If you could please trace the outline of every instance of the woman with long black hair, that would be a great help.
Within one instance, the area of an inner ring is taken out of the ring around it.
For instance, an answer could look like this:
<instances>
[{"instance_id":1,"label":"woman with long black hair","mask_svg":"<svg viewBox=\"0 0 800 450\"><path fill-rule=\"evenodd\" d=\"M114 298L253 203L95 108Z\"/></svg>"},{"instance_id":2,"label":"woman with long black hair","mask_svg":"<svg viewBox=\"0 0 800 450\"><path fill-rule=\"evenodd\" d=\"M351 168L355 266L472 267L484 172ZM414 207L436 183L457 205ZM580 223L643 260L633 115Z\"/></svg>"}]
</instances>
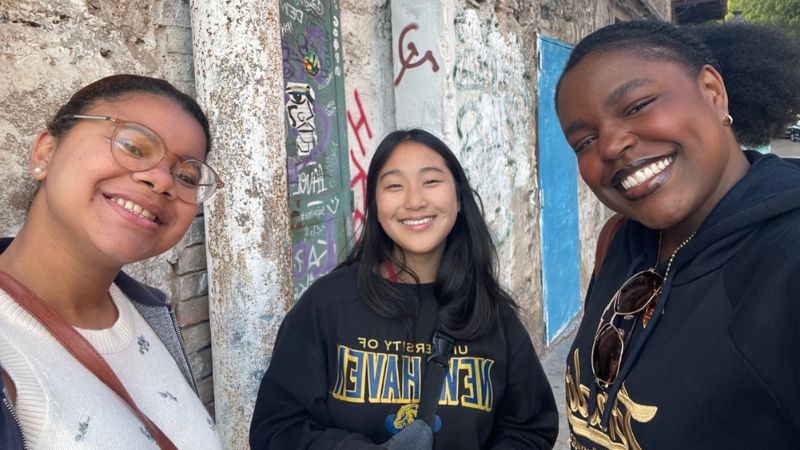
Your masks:
<instances>
[{"instance_id":1,"label":"woman with long black hair","mask_svg":"<svg viewBox=\"0 0 800 450\"><path fill-rule=\"evenodd\" d=\"M431 448L442 449L515 448L551 448L557 435L557 414L551 391L529 337L516 314L516 304L495 278L495 248L475 194L455 156L443 142L426 131L416 129L391 132L379 145L368 169L366 224L352 253L336 270L314 283L287 315L278 334L274 355L262 382L251 427L250 443L254 449L359 448ZM439 404L432 417L422 421L428 372L435 373L428 358L442 349L431 343L435 333L455 342L452 357L445 357L441 389L427 395Z\"/></svg>"}]
</instances>

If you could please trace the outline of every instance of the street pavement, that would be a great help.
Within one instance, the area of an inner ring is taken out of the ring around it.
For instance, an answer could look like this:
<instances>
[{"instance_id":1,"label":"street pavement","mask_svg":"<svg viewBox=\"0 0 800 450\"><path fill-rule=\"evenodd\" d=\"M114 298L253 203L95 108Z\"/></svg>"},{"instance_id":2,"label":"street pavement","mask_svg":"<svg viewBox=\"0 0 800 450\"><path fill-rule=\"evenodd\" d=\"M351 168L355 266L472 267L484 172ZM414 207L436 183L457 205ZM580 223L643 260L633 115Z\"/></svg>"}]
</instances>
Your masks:
<instances>
[{"instance_id":1,"label":"street pavement","mask_svg":"<svg viewBox=\"0 0 800 450\"><path fill-rule=\"evenodd\" d=\"M559 435L554 450L569 450L569 433L566 419L565 408L566 401L565 390L565 363L574 335L574 330L558 340L555 345L548 349L545 356L542 360L542 364L552 388L559 411ZM793 142L787 139L777 139L770 144L770 152L783 157L800 158L800 142Z\"/></svg>"},{"instance_id":2,"label":"street pavement","mask_svg":"<svg viewBox=\"0 0 800 450\"><path fill-rule=\"evenodd\" d=\"M800 142L793 142L788 139L778 139L771 142L771 152L784 157L789 157L800 158Z\"/></svg>"}]
</instances>

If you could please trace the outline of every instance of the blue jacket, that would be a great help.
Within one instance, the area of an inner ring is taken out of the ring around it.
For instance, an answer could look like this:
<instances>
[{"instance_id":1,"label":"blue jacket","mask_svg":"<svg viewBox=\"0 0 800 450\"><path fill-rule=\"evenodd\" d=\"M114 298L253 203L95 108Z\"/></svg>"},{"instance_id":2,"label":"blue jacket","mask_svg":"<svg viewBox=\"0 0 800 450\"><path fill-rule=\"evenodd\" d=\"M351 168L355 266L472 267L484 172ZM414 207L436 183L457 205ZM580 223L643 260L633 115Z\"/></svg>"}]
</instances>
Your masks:
<instances>
[{"instance_id":1,"label":"blue jacket","mask_svg":"<svg viewBox=\"0 0 800 450\"><path fill-rule=\"evenodd\" d=\"M195 382L187 357L182 337L175 316L166 301L166 296L162 291L140 283L121 271L113 281L127 297L131 299L134 306L159 337L177 364L182 373L192 388L197 391ZM2 377L0 377L0 429L0 449L22 449L26 448L24 437L15 414L3 389ZM0 254L8 247L12 240L11 238L0 238Z\"/></svg>"}]
</instances>

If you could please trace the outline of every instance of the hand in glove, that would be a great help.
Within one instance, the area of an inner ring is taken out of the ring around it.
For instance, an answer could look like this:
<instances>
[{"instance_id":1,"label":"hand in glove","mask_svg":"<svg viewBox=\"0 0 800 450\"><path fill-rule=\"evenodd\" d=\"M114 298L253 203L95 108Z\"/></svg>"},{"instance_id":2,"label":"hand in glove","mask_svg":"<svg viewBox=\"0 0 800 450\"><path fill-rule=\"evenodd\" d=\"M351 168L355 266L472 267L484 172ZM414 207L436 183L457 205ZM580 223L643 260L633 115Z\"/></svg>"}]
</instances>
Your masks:
<instances>
[{"instance_id":1,"label":"hand in glove","mask_svg":"<svg viewBox=\"0 0 800 450\"><path fill-rule=\"evenodd\" d=\"M382 445L388 450L430 450L433 446L433 434L429 425L422 420L417 420L404 428Z\"/></svg>"}]
</instances>

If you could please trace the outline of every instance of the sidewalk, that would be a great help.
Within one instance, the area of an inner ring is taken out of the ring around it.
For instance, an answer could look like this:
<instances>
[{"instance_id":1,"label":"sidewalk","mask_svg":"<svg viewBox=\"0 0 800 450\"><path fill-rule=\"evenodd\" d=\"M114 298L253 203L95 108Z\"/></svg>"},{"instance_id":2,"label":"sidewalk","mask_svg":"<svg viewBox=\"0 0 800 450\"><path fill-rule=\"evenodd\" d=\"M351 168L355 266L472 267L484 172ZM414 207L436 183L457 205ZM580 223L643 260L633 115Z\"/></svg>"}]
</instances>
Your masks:
<instances>
[{"instance_id":1,"label":"sidewalk","mask_svg":"<svg viewBox=\"0 0 800 450\"><path fill-rule=\"evenodd\" d=\"M569 450L569 434L565 411L566 402L565 385L565 363L569 349L575 336L576 327L568 334L558 339L554 346L549 349L547 355L542 361L542 365L548 379L552 388L559 413L559 433L554 450Z\"/></svg>"}]
</instances>

